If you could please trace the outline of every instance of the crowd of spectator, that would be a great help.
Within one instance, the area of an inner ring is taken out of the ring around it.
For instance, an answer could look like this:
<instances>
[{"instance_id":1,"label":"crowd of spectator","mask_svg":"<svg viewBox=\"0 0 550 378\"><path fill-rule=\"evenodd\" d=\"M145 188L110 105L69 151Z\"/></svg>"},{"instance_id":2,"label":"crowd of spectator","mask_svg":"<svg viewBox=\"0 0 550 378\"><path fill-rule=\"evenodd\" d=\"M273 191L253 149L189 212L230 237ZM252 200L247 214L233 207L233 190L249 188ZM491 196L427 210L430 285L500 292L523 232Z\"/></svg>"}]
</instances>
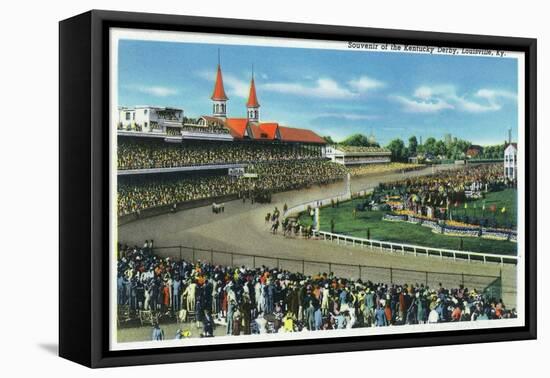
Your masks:
<instances>
[{"instance_id":1,"label":"crowd of spectator","mask_svg":"<svg viewBox=\"0 0 550 378\"><path fill-rule=\"evenodd\" d=\"M319 184L326 184L342 179L346 171L342 165L319 159L315 160L310 159L303 161L283 161L275 163L260 163L247 166L246 173L254 174L253 177L232 177L227 175L195 174L175 177L171 176L140 177L118 178L118 216L139 212L144 209L175 204L188 201L254 192L264 193L296 189Z\"/></svg>"},{"instance_id":2,"label":"crowd of spectator","mask_svg":"<svg viewBox=\"0 0 550 378\"><path fill-rule=\"evenodd\" d=\"M169 136L181 136L181 130L180 128L172 127L168 127L166 130L166 134Z\"/></svg>"},{"instance_id":3,"label":"crowd of spectator","mask_svg":"<svg viewBox=\"0 0 550 378\"><path fill-rule=\"evenodd\" d=\"M194 125L184 124L182 130L184 132L194 133L209 134L229 134L229 130L221 124L211 124L204 126L200 126Z\"/></svg>"},{"instance_id":4,"label":"crowd of spectator","mask_svg":"<svg viewBox=\"0 0 550 378\"><path fill-rule=\"evenodd\" d=\"M309 159L318 159L321 151L317 148L302 147L290 144L270 144L229 142L223 143L189 142L174 144L170 144L163 141L139 141L119 139L118 146L118 170L161 168L169 168L187 166L217 164L231 164L257 162L287 161Z\"/></svg>"},{"instance_id":5,"label":"crowd of spectator","mask_svg":"<svg viewBox=\"0 0 550 378\"><path fill-rule=\"evenodd\" d=\"M345 163L348 164L366 164L385 163L389 163L391 160L390 156L346 156L345 159Z\"/></svg>"},{"instance_id":6,"label":"crowd of spectator","mask_svg":"<svg viewBox=\"0 0 550 378\"><path fill-rule=\"evenodd\" d=\"M409 171L425 167L425 165L412 163L407 163L391 162L393 163L379 164L370 164L347 167L352 177L353 176L357 176L395 172Z\"/></svg>"},{"instance_id":7,"label":"crowd of spectator","mask_svg":"<svg viewBox=\"0 0 550 378\"><path fill-rule=\"evenodd\" d=\"M434 287L413 283L403 285L339 278L330 273L321 273L311 276L263 266L255 268L216 265L202 261L193 262L156 256L152 244L146 243L144 247L119 245L117 274L117 301L119 306L128 306L130 312L151 311L161 314L193 314L198 326L203 325L203 336L213 336L214 323L225 327L223 334L230 335L346 329L361 327L378 327L432 323L458 322L513 318L517 316L515 309L508 309L500 298L489 298L478 288L468 288L458 284L456 288L445 288L440 284Z\"/></svg>"},{"instance_id":8,"label":"crowd of spectator","mask_svg":"<svg viewBox=\"0 0 550 378\"><path fill-rule=\"evenodd\" d=\"M354 153L375 153L388 152L390 151L384 148L372 146L353 146L338 144L340 145L336 145L333 147L343 152Z\"/></svg>"},{"instance_id":9,"label":"crowd of spectator","mask_svg":"<svg viewBox=\"0 0 550 378\"><path fill-rule=\"evenodd\" d=\"M470 166L459 169L441 171L430 175L413 177L393 182L383 183L379 185L380 190L388 191L401 196L405 199L406 208L416 210L420 206L446 207L452 205L464 203L466 199L466 193L474 191L483 192L488 192L500 190L509 185L505 178L501 164L487 164L483 165Z\"/></svg>"},{"instance_id":10,"label":"crowd of spectator","mask_svg":"<svg viewBox=\"0 0 550 378\"><path fill-rule=\"evenodd\" d=\"M234 179L226 175L219 176L207 175L195 175L182 178L161 178L157 177L153 179L148 177L132 178L125 180L119 179L117 196L118 202L118 215L120 216L139 212L144 209L177 204L177 203L234 194L243 191L247 188L245 181Z\"/></svg>"}]
</instances>

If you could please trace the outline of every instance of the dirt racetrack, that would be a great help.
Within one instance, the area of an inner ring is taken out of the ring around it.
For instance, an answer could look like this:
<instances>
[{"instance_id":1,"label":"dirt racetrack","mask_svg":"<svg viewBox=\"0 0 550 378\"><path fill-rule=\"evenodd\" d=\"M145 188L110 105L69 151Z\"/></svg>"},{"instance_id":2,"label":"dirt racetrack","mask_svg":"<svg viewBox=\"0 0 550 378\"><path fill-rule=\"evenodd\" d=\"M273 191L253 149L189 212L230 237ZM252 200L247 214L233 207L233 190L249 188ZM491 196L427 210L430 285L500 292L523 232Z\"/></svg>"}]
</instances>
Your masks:
<instances>
[{"instance_id":1,"label":"dirt racetrack","mask_svg":"<svg viewBox=\"0 0 550 378\"><path fill-rule=\"evenodd\" d=\"M423 282L426 271L439 273L429 273L430 286L438 282L456 284L456 278L464 273L466 287L482 289L492 280L488 278L481 279L472 275L502 276L502 294L505 304L510 308L516 305L516 265L456 261L446 258L393 254L387 252L358 247L338 245L320 240L307 240L299 238L288 238L271 234L264 220L266 213L272 212L275 206L282 210L285 203L290 207L305 202L328 197L344 192L344 184L342 182L325 186L274 194L270 205L238 201L226 202L224 213L213 214L210 206L203 207L141 219L119 226L118 240L123 243L142 245L145 240L154 239L156 254L175 257L182 253L177 249L162 249L158 247L183 245L200 249L224 251L261 256L253 260L247 256L217 254L204 252L204 259L209 261L209 255L218 264L250 265L254 264L272 266L276 262L281 268L308 273L328 271L329 267L336 275L373 280L379 282L386 281L409 283ZM352 178L352 191L372 188L382 181L390 181L409 176L424 175L433 172L431 167L419 171ZM388 270L375 268L361 270L358 265L393 268L392 277L388 277ZM303 263L283 260L286 258L309 261L306 268ZM191 249L183 249L184 257L188 257ZM416 270L420 273L405 272L398 269ZM448 169L454 166L444 166L437 169ZM337 266L338 262L352 266ZM199 251L195 258L202 258ZM454 273L449 276L440 273Z\"/></svg>"}]
</instances>

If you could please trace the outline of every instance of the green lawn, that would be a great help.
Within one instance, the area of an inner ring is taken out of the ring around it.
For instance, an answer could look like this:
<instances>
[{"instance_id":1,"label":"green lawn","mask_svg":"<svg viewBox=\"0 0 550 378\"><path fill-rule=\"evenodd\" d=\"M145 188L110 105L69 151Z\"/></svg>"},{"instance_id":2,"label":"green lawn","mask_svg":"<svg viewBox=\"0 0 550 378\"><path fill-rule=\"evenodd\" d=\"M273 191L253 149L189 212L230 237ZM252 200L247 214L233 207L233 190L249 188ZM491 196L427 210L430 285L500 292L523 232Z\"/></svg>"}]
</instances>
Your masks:
<instances>
[{"instance_id":1,"label":"green lawn","mask_svg":"<svg viewBox=\"0 0 550 378\"><path fill-rule=\"evenodd\" d=\"M492 220L500 227L515 227L517 224L517 189L507 189L497 192L491 192L486 195L485 199L481 199L467 202L467 206L466 210L462 204L459 208L453 208L452 211L453 217L458 216L458 218L466 216L470 218L480 219L485 218ZM496 208L496 212L491 212L490 209L493 204ZM483 210L483 203L485 203L485 210ZM505 212L501 212L503 208L505 208Z\"/></svg>"},{"instance_id":2,"label":"green lawn","mask_svg":"<svg viewBox=\"0 0 550 378\"><path fill-rule=\"evenodd\" d=\"M357 212L357 217L353 218L353 208L363 200L358 199L343 203L337 208L325 207L320 210L321 231L330 231L330 221L334 218L335 232L363 238L367 237L367 227L370 231L370 239L427 246L439 248L460 249L460 238L433 233L430 228L419 225L402 222L391 222L382 220L383 211L371 211ZM515 255L517 251L516 243L505 241L500 241L477 238L463 237L463 250L476 252ZM302 214L300 221L309 224L313 221L308 215Z\"/></svg>"}]
</instances>

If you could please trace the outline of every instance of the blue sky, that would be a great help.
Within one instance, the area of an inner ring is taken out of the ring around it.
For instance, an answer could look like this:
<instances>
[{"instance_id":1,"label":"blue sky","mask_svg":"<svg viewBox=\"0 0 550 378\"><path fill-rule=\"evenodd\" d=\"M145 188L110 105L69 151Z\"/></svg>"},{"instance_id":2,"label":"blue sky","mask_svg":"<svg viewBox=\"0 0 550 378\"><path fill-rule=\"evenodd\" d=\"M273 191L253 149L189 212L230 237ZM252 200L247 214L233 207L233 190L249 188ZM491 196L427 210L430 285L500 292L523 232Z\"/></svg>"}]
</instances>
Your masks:
<instances>
[{"instance_id":1,"label":"blue sky","mask_svg":"<svg viewBox=\"0 0 550 378\"><path fill-rule=\"evenodd\" d=\"M253 65L262 121L275 121L285 125L312 129L321 135L330 135L338 141L354 133L374 134L377 140L384 145L394 138L408 139L411 135L440 138L447 133L484 145L503 142L509 128L513 129L513 138L517 139L517 62L513 59L359 51L319 50L312 49L120 40L119 45L119 106L144 105L169 106L183 108L187 116L193 117L211 113L211 100L219 47L225 88L229 97L228 110L229 117L245 117L245 105Z\"/></svg>"}]
</instances>

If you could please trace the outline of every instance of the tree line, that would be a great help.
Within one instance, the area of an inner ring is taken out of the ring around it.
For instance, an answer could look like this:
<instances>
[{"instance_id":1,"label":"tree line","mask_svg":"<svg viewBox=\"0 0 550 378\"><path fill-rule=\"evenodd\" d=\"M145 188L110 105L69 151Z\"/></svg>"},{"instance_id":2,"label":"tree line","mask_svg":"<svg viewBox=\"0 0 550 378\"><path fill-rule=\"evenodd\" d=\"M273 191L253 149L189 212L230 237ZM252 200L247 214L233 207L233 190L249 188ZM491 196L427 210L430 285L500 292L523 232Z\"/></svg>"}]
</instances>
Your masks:
<instances>
[{"instance_id":1,"label":"tree line","mask_svg":"<svg viewBox=\"0 0 550 378\"><path fill-rule=\"evenodd\" d=\"M408 145L400 138L393 139L384 147L391 152L392 161L408 162L409 157L413 157L430 155L436 159L440 157L446 159L457 160L465 158L468 150L473 147L479 151L475 157L477 159L502 159L504 154L505 144L481 147L473 145L470 141L462 139L448 137L444 139L437 139L433 137L428 138L420 145L416 136L411 136L408 140ZM374 142L371 138L361 134L354 134L338 144L352 146L380 147L378 143ZM324 139L329 144L337 144L330 136L325 136Z\"/></svg>"}]
</instances>

